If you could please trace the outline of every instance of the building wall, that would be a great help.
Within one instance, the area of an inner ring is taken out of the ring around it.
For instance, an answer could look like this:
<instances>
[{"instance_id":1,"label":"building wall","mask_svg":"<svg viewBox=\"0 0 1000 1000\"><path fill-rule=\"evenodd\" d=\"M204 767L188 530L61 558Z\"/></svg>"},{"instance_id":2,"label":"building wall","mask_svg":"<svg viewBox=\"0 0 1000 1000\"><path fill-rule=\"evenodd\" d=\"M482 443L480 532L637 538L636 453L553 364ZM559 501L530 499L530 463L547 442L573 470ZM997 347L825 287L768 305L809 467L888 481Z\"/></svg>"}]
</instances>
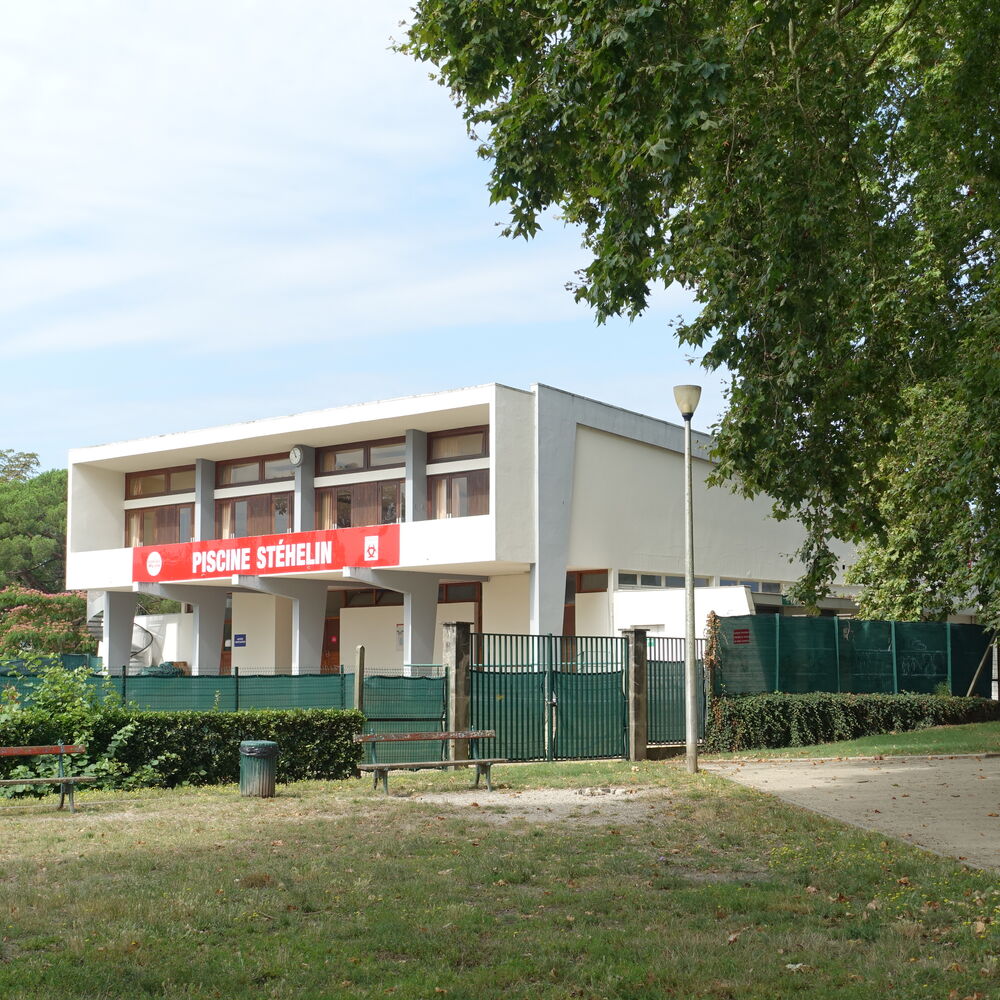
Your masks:
<instances>
[{"instance_id":1,"label":"building wall","mask_svg":"<svg viewBox=\"0 0 1000 1000\"><path fill-rule=\"evenodd\" d=\"M289 599L263 594L252 594L236 592L232 597L232 634L246 634L246 647L232 647L231 666L248 671L265 669L273 663L275 673L282 674L290 673L291 663L291 623L292 603Z\"/></svg>"},{"instance_id":2,"label":"building wall","mask_svg":"<svg viewBox=\"0 0 1000 1000\"><path fill-rule=\"evenodd\" d=\"M525 574L496 576L483 583L482 613L482 627L484 632L518 634L527 632L529 619L529 575Z\"/></svg>"},{"instance_id":3,"label":"building wall","mask_svg":"<svg viewBox=\"0 0 1000 1000\"><path fill-rule=\"evenodd\" d=\"M492 459L491 490L491 510L495 515L496 559L504 561L530 563L533 559L533 537L535 522L533 491L534 449L534 396L530 393L497 385L490 429L490 448Z\"/></svg>"},{"instance_id":4,"label":"building wall","mask_svg":"<svg viewBox=\"0 0 1000 1000\"><path fill-rule=\"evenodd\" d=\"M607 592L577 594L575 600L575 630L577 635L586 636L603 636L612 634L611 594Z\"/></svg>"},{"instance_id":5,"label":"building wall","mask_svg":"<svg viewBox=\"0 0 1000 1000\"><path fill-rule=\"evenodd\" d=\"M68 481L68 546L70 554L123 547L125 535L123 506L125 478L123 473L86 465L70 465Z\"/></svg>"},{"instance_id":6,"label":"building wall","mask_svg":"<svg viewBox=\"0 0 1000 1000\"><path fill-rule=\"evenodd\" d=\"M684 455L585 427L577 428L569 559L571 568L609 568L682 574L684 569ZM743 499L720 487L707 487L704 480L712 469L709 461L693 460L693 489L695 517L695 574L793 582L800 572L788 559L800 544L804 534L797 522L772 519L768 498Z\"/></svg>"},{"instance_id":7,"label":"building wall","mask_svg":"<svg viewBox=\"0 0 1000 1000\"><path fill-rule=\"evenodd\" d=\"M613 629L615 633L631 628L646 628L653 634L671 637L683 637L685 633L685 593L683 589L659 589L655 590L620 590L613 593ZM712 611L721 616L754 614L754 607L750 593L745 587L712 587L695 589L695 635L702 638L707 615Z\"/></svg>"},{"instance_id":8,"label":"building wall","mask_svg":"<svg viewBox=\"0 0 1000 1000\"><path fill-rule=\"evenodd\" d=\"M343 669L350 670L354 665L356 645L365 645L366 667L401 667L403 662L403 651L397 637L397 629L403 626L403 609L400 605L387 607L345 608L341 610L341 661ZM458 621L475 622L475 604L456 603L439 605L437 609L433 663L440 664L442 659L442 642L441 627L444 622Z\"/></svg>"}]
</instances>

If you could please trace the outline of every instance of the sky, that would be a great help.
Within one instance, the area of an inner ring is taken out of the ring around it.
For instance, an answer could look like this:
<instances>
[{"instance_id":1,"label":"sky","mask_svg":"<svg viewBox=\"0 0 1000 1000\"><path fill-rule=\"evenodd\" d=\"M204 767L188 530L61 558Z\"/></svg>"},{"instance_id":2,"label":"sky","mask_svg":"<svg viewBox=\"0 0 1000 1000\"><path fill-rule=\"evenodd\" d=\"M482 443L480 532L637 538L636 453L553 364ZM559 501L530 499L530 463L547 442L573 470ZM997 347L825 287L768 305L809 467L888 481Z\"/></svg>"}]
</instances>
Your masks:
<instances>
[{"instance_id":1,"label":"sky","mask_svg":"<svg viewBox=\"0 0 1000 1000\"><path fill-rule=\"evenodd\" d=\"M65 467L68 448L496 381L525 388L537 381L677 422L672 385L694 381L706 387L694 426L708 430L723 409L721 378L692 364L692 350L678 348L667 325L676 315L695 315L693 297L678 287L660 289L643 318L600 325L564 288L587 259L577 233L553 218L532 242L503 239L504 206L488 204L488 164L480 159L447 92L428 78L428 68L390 50L410 4L393 0L362 4L333 0L198 0L34 0L5 7L0 61L0 447L39 453L43 468Z\"/></svg>"}]
</instances>

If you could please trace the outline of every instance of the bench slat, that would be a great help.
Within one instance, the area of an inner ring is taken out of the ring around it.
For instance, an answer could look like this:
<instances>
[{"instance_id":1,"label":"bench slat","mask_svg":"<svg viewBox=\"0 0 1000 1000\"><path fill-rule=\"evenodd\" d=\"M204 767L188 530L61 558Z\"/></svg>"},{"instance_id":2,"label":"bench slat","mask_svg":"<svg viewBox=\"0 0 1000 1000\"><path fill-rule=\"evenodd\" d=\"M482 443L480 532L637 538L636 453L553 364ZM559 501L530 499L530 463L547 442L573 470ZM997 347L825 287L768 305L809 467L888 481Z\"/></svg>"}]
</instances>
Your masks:
<instances>
[{"instance_id":1,"label":"bench slat","mask_svg":"<svg viewBox=\"0 0 1000 1000\"><path fill-rule=\"evenodd\" d=\"M0 780L0 786L28 784L39 784L43 783L64 784L74 784L82 782L97 781L97 776L55 776L51 777L34 777L14 779L6 779Z\"/></svg>"},{"instance_id":2,"label":"bench slat","mask_svg":"<svg viewBox=\"0 0 1000 1000\"><path fill-rule=\"evenodd\" d=\"M360 771L375 771L407 769L426 769L498 763L507 763L509 759L501 758L485 758L479 759L444 761L409 762L362 764L358 766Z\"/></svg>"},{"instance_id":3,"label":"bench slat","mask_svg":"<svg viewBox=\"0 0 1000 1000\"><path fill-rule=\"evenodd\" d=\"M84 752L86 748L81 745L56 745L52 746L31 746L9 747L0 747L0 757L45 755L64 753L68 754Z\"/></svg>"},{"instance_id":4,"label":"bench slat","mask_svg":"<svg viewBox=\"0 0 1000 1000\"><path fill-rule=\"evenodd\" d=\"M496 733L492 730L484 731L427 732L409 733L358 734L353 737L354 742L361 743L373 742L436 741L495 738Z\"/></svg>"}]
</instances>

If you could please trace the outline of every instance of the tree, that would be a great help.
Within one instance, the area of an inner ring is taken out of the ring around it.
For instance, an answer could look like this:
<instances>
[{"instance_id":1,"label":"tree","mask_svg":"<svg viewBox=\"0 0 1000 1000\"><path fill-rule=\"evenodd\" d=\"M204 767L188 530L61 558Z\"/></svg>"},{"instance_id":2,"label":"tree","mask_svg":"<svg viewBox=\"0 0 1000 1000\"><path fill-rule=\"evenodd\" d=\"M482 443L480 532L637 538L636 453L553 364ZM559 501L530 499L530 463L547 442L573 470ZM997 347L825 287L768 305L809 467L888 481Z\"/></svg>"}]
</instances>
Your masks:
<instances>
[{"instance_id":1,"label":"tree","mask_svg":"<svg viewBox=\"0 0 1000 1000\"><path fill-rule=\"evenodd\" d=\"M0 479L0 587L14 584L50 593L62 591L65 586L65 558L67 503L67 475L65 470L51 470L25 478Z\"/></svg>"},{"instance_id":2,"label":"tree","mask_svg":"<svg viewBox=\"0 0 1000 1000\"><path fill-rule=\"evenodd\" d=\"M98 643L88 632L86 626L86 598L77 593L48 594L15 586L0 590L0 656L17 657L64 653L96 653Z\"/></svg>"},{"instance_id":3,"label":"tree","mask_svg":"<svg viewBox=\"0 0 1000 1000\"><path fill-rule=\"evenodd\" d=\"M18 452L8 449L0 449L0 482L15 481L26 481L38 469L38 457L36 453Z\"/></svg>"},{"instance_id":4,"label":"tree","mask_svg":"<svg viewBox=\"0 0 1000 1000\"><path fill-rule=\"evenodd\" d=\"M678 282L694 291L702 309L696 319L676 326L679 341L702 349L705 366L729 370L728 410L717 429L717 478L745 495L769 494L778 517L797 516L807 530L798 596L812 602L824 595L836 570L831 535L862 543L865 581L876 591L917 579L926 609L937 614L964 589L990 621L1000 620L1000 544L995 516L1000 462L1000 397L997 380L1000 311L995 276L1000 220L1000 87L1000 5L991 0L580 0L480 0L418 0L400 49L437 67L491 166L491 200L509 203L508 235L532 237L551 207L579 228L592 260L572 287L599 318L643 313L652 284ZM921 556L896 575L901 515L939 506L942 516L919 518ZM929 434L948 478L947 488L923 493L915 484L930 469L918 459ZM923 420L929 403L962 417L954 422Z\"/></svg>"}]
</instances>

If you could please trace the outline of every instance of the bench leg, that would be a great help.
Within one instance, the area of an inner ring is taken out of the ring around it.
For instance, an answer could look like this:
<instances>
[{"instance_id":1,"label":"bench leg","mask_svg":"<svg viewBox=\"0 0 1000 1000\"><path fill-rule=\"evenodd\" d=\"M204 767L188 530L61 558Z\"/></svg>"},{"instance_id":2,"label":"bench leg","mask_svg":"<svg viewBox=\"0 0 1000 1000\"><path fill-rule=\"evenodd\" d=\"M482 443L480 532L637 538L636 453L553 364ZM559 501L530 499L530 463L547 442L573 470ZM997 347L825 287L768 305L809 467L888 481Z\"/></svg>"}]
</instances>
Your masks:
<instances>
[{"instance_id":1,"label":"bench leg","mask_svg":"<svg viewBox=\"0 0 1000 1000\"><path fill-rule=\"evenodd\" d=\"M388 789L388 769L383 769L382 772L383 789L386 796L389 794Z\"/></svg>"},{"instance_id":2,"label":"bench leg","mask_svg":"<svg viewBox=\"0 0 1000 1000\"><path fill-rule=\"evenodd\" d=\"M74 792L74 783L60 783L60 800L58 810L63 809L65 800L68 798L70 810L71 813L75 813Z\"/></svg>"},{"instance_id":3,"label":"bench leg","mask_svg":"<svg viewBox=\"0 0 1000 1000\"><path fill-rule=\"evenodd\" d=\"M479 788L479 783L480 775L485 776L487 789L488 791L492 791L491 779L491 764L486 764L476 763L476 774L474 787Z\"/></svg>"}]
</instances>

